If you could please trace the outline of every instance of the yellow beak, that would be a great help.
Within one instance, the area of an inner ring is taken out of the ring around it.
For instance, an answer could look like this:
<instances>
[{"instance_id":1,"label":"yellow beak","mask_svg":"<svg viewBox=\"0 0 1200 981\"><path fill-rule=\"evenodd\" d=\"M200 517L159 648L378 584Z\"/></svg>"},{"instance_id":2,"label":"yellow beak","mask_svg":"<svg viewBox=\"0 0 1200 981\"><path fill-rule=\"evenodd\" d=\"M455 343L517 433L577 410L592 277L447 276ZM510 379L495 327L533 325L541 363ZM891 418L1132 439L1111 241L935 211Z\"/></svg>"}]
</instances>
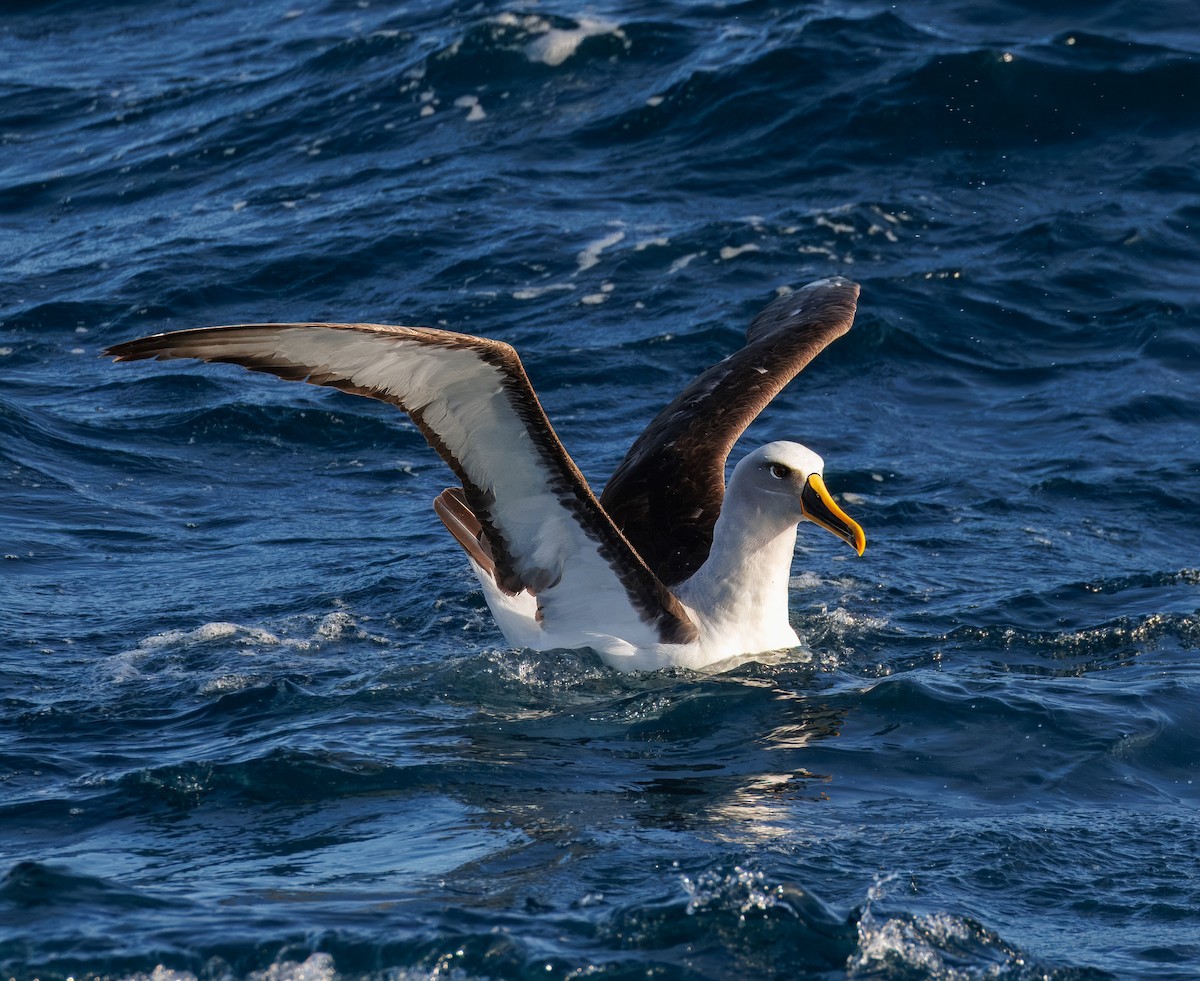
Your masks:
<instances>
[{"instance_id":1,"label":"yellow beak","mask_svg":"<svg viewBox=\"0 0 1200 981\"><path fill-rule=\"evenodd\" d=\"M814 474L809 477L800 497L802 511L805 517L850 544L860 556L864 553L866 543L863 529L843 511L832 498L820 475Z\"/></svg>"}]
</instances>

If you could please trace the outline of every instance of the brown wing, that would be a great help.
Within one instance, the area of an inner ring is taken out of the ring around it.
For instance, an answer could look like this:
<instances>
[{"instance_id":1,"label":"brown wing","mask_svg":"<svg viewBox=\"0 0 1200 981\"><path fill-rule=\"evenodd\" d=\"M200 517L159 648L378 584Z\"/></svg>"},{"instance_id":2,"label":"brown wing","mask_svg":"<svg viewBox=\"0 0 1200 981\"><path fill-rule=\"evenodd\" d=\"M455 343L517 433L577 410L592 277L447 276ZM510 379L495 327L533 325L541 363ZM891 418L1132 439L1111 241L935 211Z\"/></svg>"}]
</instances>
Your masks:
<instances>
[{"instance_id":1,"label":"brown wing","mask_svg":"<svg viewBox=\"0 0 1200 981\"><path fill-rule=\"evenodd\" d=\"M618 466L600 498L602 506L660 580L670 586L686 580L704 563L711 549L713 529L723 501L725 462L736 440L765 407L826 345L851 329L860 286L838 276L815 282L773 301L758 314L748 329L746 346L699 376L650 423Z\"/></svg>"},{"instance_id":2,"label":"brown wing","mask_svg":"<svg viewBox=\"0 0 1200 981\"><path fill-rule=\"evenodd\" d=\"M368 324L253 324L190 330L152 336L113 346L106 353L117 359L188 358L237 364L292 380L301 380L388 402L406 411L461 481L463 502L478 522L488 544L497 582L509 593L526 589L538 595L549 627L557 617L574 629L586 596L597 621L623 629L649 628L663 642L685 642L695 638L695 627L676 598L657 580L602 510L583 477L556 436L514 350L504 343L432 329Z\"/></svg>"}]
</instances>

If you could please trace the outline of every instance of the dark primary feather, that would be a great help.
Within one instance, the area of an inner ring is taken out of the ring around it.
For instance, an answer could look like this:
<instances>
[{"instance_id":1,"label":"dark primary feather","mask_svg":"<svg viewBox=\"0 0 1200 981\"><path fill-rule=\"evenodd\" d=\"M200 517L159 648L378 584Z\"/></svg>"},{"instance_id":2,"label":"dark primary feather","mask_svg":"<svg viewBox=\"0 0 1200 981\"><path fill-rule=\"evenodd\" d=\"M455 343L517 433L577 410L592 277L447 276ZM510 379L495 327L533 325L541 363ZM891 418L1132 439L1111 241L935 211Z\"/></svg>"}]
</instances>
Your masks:
<instances>
[{"instance_id":1,"label":"dark primary feather","mask_svg":"<svg viewBox=\"0 0 1200 981\"><path fill-rule=\"evenodd\" d=\"M822 349L851 328L860 287L841 277L817 281L773 301L756 316L747 331L746 346L699 376L648 425L617 468L600 498L600 503L659 579L670 586L686 580L702 566L710 551L714 526L723 503L725 463L735 442L761 411Z\"/></svg>"}]
</instances>

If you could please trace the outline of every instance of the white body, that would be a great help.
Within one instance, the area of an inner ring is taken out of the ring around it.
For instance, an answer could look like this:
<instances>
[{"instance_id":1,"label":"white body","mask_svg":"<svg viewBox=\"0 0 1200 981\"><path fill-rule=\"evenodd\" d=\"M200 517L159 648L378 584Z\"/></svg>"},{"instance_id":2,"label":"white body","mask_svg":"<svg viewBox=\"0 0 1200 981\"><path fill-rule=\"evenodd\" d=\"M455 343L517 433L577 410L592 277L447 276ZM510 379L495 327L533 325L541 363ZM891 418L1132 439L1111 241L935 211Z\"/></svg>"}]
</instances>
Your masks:
<instances>
[{"instance_id":1,"label":"white body","mask_svg":"<svg viewBox=\"0 0 1200 981\"><path fill-rule=\"evenodd\" d=\"M539 599L526 591L512 597L499 590L492 576L471 561L487 602L505 638L514 646L538 650L592 648L611 666L630 671L676 666L697 669L737 656L796 647L800 641L789 620L788 587L798 524L804 518L799 497L810 475L823 473L822 458L800 444L780 440L753 451L736 466L729 482L708 560L692 577L672 589L699 630L699 640L688 644L663 644L630 609L628 616L611 615L628 604L609 604L602 591L576 588L566 579L546 592L575 594L570 604L578 614L575 627L556 615L552 624L537 620ZM772 468L787 467L787 477L773 477ZM556 595L555 606L561 610L562 596Z\"/></svg>"}]
</instances>

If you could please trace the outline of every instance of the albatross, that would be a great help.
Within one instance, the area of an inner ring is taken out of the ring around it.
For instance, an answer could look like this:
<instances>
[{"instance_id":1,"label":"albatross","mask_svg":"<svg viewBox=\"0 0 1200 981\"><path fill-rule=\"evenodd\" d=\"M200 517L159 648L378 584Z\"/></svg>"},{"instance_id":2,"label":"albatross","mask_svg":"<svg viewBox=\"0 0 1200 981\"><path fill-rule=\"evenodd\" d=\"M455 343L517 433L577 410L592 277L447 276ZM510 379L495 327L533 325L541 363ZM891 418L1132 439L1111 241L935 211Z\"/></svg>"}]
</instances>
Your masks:
<instances>
[{"instance_id":1,"label":"albatross","mask_svg":"<svg viewBox=\"0 0 1200 981\"><path fill-rule=\"evenodd\" d=\"M826 345L851 329L860 287L837 276L777 296L752 320L742 348L701 374L649 423L597 498L555 434L514 348L503 342L438 329L361 323L260 323L182 330L116 344L104 352L118 361L186 358L228 363L387 402L405 411L460 481L433 500L434 510L464 551L500 630L510 645L537 650L590 648L618 670L699 669L735 657L795 647L801 643L788 615L789 576L799 523L809 521L864 553L864 531L835 502L824 484L822 458L799 442L770 441L744 456L725 482L726 461L737 439L766 406Z\"/></svg>"}]
</instances>

